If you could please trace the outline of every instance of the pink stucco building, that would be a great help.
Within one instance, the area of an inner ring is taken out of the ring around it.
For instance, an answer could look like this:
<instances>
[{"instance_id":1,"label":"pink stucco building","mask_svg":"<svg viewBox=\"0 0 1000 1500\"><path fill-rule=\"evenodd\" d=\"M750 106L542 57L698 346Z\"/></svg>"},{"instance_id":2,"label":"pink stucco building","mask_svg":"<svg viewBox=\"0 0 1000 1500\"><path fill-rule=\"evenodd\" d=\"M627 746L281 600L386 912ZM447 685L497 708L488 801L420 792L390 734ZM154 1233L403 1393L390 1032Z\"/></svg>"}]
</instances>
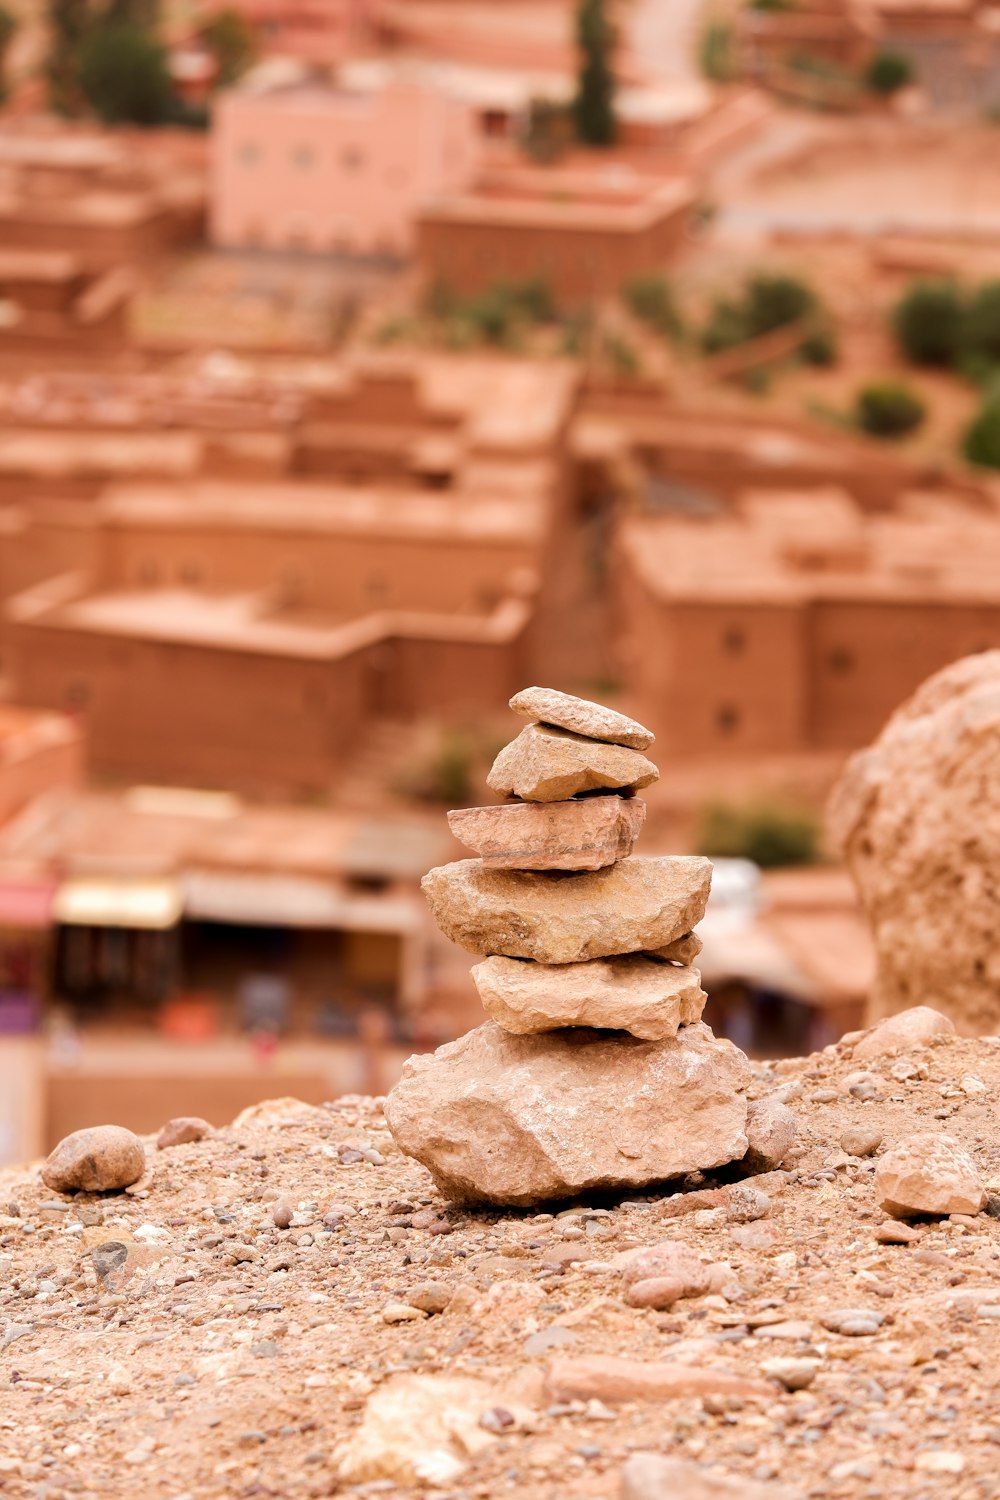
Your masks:
<instances>
[{"instance_id":1,"label":"pink stucco building","mask_svg":"<svg viewBox=\"0 0 1000 1500\"><path fill-rule=\"evenodd\" d=\"M477 173L481 148L475 117L467 106L440 92L404 80L365 94L311 82L261 92L248 87L224 94L216 104L212 132L211 230L215 243L223 247L284 249L365 254L406 255L411 249L417 212L432 197L463 190Z\"/></svg>"}]
</instances>

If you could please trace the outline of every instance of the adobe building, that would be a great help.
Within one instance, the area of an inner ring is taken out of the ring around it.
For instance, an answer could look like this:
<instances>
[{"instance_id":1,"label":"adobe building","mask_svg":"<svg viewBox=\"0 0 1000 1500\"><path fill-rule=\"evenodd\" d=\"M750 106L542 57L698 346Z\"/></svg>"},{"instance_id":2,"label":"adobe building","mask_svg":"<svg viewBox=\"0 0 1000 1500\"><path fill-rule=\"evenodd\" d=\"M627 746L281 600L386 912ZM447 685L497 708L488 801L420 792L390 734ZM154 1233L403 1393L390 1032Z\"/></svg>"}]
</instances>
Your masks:
<instances>
[{"instance_id":1,"label":"adobe building","mask_svg":"<svg viewBox=\"0 0 1000 1500\"><path fill-rule=\"evenodd\" d=\"M11 509L4 662L21 702L80 712L88 727L92 766L103 774L228 787L293 797L326 795L376 719L417 717L429 708L461 716L504 701L527 670L572 633L572 621L559 619L559 594L537 595L561 548L569 487L566 437L577 377L568 366L440 359L416 365L389 358L328 398L317 398L296 439L296 454L309 469L270 483L195 476L106 486L74 530L70 501ZM54 562L80 548L75 566L38 577L36 558L43 552Z\"/></svg>"},{"instance_id":2,"label":"adobe building","mask_svg":"<svg viewBox=\"0 0 1000 1500\"><path fill-rule=\"evenodd\" d=\"M852 72L861 71L873 54L881 32L878 16L869 0L798 0L794 6L765 8L746 3L738 10L736 20L742 67L747 77L767 82L775 70L795 59L806 58Z\"/></svg>"},{"instance_id":3,"label":"adobe building","mask_svg":"<svg viewBox=\"0 0 1000 1500\"><path fill-rule=\"evenodd\" d=\"M199 159L200 143L177 139L169 132L158 132L148 141L139 134L103 132L46 120L40 123L15 120L0 136L0 244L4 251L72 253L83 272L96 275L122 265L148 266L164 255L201 235L204 221L206 176Z\"/></svg>"},{"instance_id":4,"label":"adobe building","mask_svg":"<svg viewBox=\"0 0 1000 1500\"><path fill-rule=\"evenodd\" d=\"M418 884L422 871L453 853L450 837L421 815L364 816L270 804L245 805L232 794L142 786L107 792L72 785L50 765L49 784L0 828L0 1162L39 1154L69 1130L103 1119L113 1096L116 1116L145 1131L179 1109L221 1122L265 1094L292 1092L316 1103L345 1091L389 1086L406 1052L461 1030L464 1017L448 1013L450 955L433 934ZM0 800L8 777L6 720L0 727Z\"/></svg>"},{"instance_id":5,"label":"adobe building","mask_svg":"<svg viewBox=\"0 0 1000 1500\"><path fill-rule=\"evenodd\" d=\"M434 201L419 212L417 259L425 281L467 296L501 280L543 279L561 305L585 304L616 293L634 276L669 267L684 241L696 201L694 184L682 174L650 176L624 164L572 168L516 166L487 169L470 191Z\"/></svg>"},{"instance_id":6,"label":"adobe building","mask_svg":"<svg viewBox=\"0 0 1000 1500\"><path fill-rule=\"evenodd\" d=\"M213 112L211 236L215 244L228 248L263 248L402 257L412 248L414 219L421 204L436 195L461 191L474 175L479 161L480 137L471 111L444 92L401 81L381 89L361 93L314 80L283 88L254 88L250 83L221 95Z\"/></svg>"},{"instance_id":7,"label":"adobe building","mask_svg":"<svg viewBox=\"0 0 1000 1500\"><path fill-rule=\"evenodd\" d=\"M96 353L123 347L128 333L128 310L136 279L130 268L120 265L99 273L88 271L79 257L70 251L0 250L0 355L24 351L52 357L89 351Z\"/></svg>"},{"instance_id":8,"label":"adobe building","mask_svg":"<svg viewBox=\"0 0 1000 1500\"><path fill-rule=\"evenodd\" d=\"M628 677L639 713L678 755L732 758L816 752L842 752L868 743L895 708L927 675L950 661L1000 644L1000 519L995 508L970 496L912 489L901 494L891 510L868 511L846 490L828 485L814 490L744 491L727 512L700 516L636 511L623 521L618 538L620 569L618 593Z\"/></svg>"},{"instance_id":9,"label":"adobe building","mask_svg":"<svg viewBox=\"0 0 1000 1500\"><path fill-rule=\"evenodd\" d=\"M375 42L378 23L384 7L384 0L231 0L226 7L203 6L200 21L215 7L235 10L252 29L257 48L264 56L295 57L313 64L334 64L371 47Z\"/></svg>"}]
</instances>

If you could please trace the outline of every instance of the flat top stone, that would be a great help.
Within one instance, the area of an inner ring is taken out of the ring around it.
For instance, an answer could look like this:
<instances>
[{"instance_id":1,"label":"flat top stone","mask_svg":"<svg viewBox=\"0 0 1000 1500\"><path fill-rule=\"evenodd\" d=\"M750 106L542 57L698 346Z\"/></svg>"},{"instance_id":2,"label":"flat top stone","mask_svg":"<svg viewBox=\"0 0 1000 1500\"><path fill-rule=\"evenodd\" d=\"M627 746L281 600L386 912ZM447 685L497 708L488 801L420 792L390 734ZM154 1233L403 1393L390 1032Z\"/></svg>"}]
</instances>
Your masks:
<instances>
[{"instance_id":1,"label":"flat top stone","mask_svg":"<svg viewBox=\"0 0 1000 1500\"><path fill-rule=\"evenodd\" d=\"M556 690L534 686L520 691L510 700L509 707L521 717L566 729L590 738L641 750L648 748L654 741L654 734L636 721L603 705Z\"/></svg>"},{"instance_id":2,"label":"flat top stone","mask_svg":"<svg viewBox=\"0 0 1000 1500\"><path fill-rule=\"evenodd\" d=\"M499 753L487 778L488 785L501 796L515 796L528 801L548 803L572 798L580 793L604 790L638 790L657 780L659 773L656 765L634 749L599 741L562 729L531 723Z\"/></svg>"}]
</instances>

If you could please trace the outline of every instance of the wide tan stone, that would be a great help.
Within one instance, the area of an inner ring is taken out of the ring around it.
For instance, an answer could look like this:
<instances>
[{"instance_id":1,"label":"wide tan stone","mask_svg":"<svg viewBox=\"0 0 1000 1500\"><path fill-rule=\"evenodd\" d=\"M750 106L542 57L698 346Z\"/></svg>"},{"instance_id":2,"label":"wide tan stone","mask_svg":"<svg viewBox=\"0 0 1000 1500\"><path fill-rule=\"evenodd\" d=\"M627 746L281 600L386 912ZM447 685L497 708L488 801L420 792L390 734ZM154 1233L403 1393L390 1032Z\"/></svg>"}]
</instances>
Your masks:
<instances>
[{"instance_id":1,"label":"wide tan stone","mask_svg":"<svg viewBox=\"0 0 1000 1500\"><path fill-rule=\"evenodd\" d=\"M638 790L656 781L659 774L655 765L636 750L596 741L561 729L530 723L497 757L487 778L488 785L500 796L515 796L528 801L548 803L568 799L582 793L607 789Z\"/></svg>"},{"instance_id":2,"label":"wide tan stone","mask_svg":"<svg viewBox=\"0 0 1000 1500\"><path fill-rule=\"evenodd\" d=\"M519 1035L577 1026L626 1031L642 1039L659 1040L675 1035L679 1027L700 1020L706 999L697 970L665 963L640 953L568 964L546 964L493 955L473 968L472 975L486 1013L507 1031Z\"/></svg>"},{"instance_id":3,"label":"wide tan stone","mask_svg":"<svg viewBox=\"0 0 1000 1500\"><path fill-rule=\"evenodd\" d=\"M529 1206L593 1191L644 1187L694 1170L705 1170L742 1157L747 1145L745 1130L749 1065L743 1053L698 1022L674 1037L657 1043L582 1029L516 1037L491 1021L431 1054L410 1058L385 1104L385 1115L398 1146L426 1166L443 1193L458 1201Z\"/></svg>"},{"instance_id":4,"label":"wide tan stone","mask_svg":"<svg viewBox=\"0 0 1000 1500\"><path fill-rule=\"evenodd\" d=\"M639 1452L631 1455L624 1463L618 1500L800 1500L802 1492L770 1480L759 1481L737 1472L720 1472L715 1465L708 1469L686 1460L651 1452Z\"/></svg>"},{"instance_id":5,"label":"wide tan stone","mask_svg":"<svg viewBox=\"0 0 1000 1500\"><path fill-rule=\"evenodd\" d=\"M997 942L997 853L1000 835L1000 649L961 659L926 681L888 723L872 747L852 757L830 801L829 821L832 840L842 848L873 932L877 964L868 1020L875 1020L910 1007L930 1006L950 1017L964 1034L982 1035L1000 1028L1000 946Z\"/></svg>"},{"instance_id":6,"label":"wide tan stone","mask_svg":"<svg viewBox=\"0 0 1000 1500\"><path fill-rule=\"evenodd\" d=\"M633 719L592 701L579 698L553 689L530 687L516 694L510 701L510 708L521 717L565 729L587 737L641 750L648 748L655 741L653 733Z\"/></svg>"},{"instance_id":7,"label":"wide tan stone","mask_svg":"<svg viewBox=\"0 0 1000 1500\"><path fill-rule=\"evenodd\" d=\"M552 1401L597 1400L604 1402L651 1401L689 1397L727 1395L773 1399L776 1391L768 1382L714 1367L701 1367L676 1361L643 1361L607 1355L556 1358L550 1364L546 1378L546 1393Z\"/></svg>"},{"instance_id":8,"label":"wide tan stone","mask_svg":"<svg viewBox=\"0 0 1000 1500\"><path fill-rule=\"evenodd\" d=\"M604 867L630 855L645 817L646 805L641 799L607 795L551 803L521 802L451 811L446 816L454 836L481 857L490 868L574 870L592 870Z\"/></svg>"},{"instance_id":9,"label":"wide tan stone","mask_svg":"<svg viewBox=\"0 0 1000 1500\"><path fill-rule=\"evenodd\" d=\"M700 856L631 857L599 871L571 873L492 870L479 860L462 860L430 870L421 883L435 920L447 936L474 954L499 954L557 964L661 948L683 936L703 917L711 883L711 862Z\"/></svg>"},{"instance_id":10,"label":"wide tan stone","mask_svg":"<svg viewBox=\"0 0 1000 1500\"><path fill-rule=\"evenodd\" d=\"M42 1180L51 1189L61 1192L106 1192L125 1188L138 1181L145 1171L146 1159L143 1141L130 1130L115 1124L80 1129L63 1138L48 1156L41 1169Z\"/></svg>"},{"instance_id":11,"label":"wide tan stone","mask_svg":"<svg viewBox=\"0 0 1000 1500\"><path fill-rule=\"evenodd\" d=\"M926 1046L933 1038L955 1034L955 1027L950 1018L929 1006L916 1006L887 1018L861 1036L854 1046L852 1056L857 1060L871 1059L905 1049Z\"/></svg>"},{"instance_id":12,"label":"wide tan stone","mask_svg":"<svg viewBox=\"0 0 1000 1500\"><path fill-rule=\"evenodd\" d=\"M916 1135L888 1150L880 1157L875 1175L876 1196L883 1210L897 1217L924 1215L977 1214L982 1208L986 1195L982 1177L973 1159L952 1136L926 1132Z\"/></svg>"}]
</instances>

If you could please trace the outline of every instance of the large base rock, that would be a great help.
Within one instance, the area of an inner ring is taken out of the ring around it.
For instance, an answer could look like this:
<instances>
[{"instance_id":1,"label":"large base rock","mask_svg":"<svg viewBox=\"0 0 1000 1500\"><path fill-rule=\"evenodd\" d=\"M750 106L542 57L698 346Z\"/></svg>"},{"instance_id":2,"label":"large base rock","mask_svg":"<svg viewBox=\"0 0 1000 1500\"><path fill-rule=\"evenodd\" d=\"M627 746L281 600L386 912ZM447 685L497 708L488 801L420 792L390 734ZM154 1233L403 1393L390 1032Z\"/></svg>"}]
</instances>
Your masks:
<instances>
[{"instance_id":1,"label":"large base rock","mask_svg":"<svg viewBox=\"0 0 1000 1500\"><path fill-rule=\"evenodd\" d=\"M952 1018L960 1032L979 1036L1000 1026L1000 946L996 939L1000 865L1000 651L992 650L958 661L926 681L890 720L872 747L853 756L830 800L829 819L832 840L842 848L874 935L877 971L867 1020L872 1021L911 1007L931 1006Z\"/></svg>"},{"instance_id":2,"label":"large base rock","mask_svg":"<svg viewBox=\"0 0 1000 1500\"><path fill-rule=\"evenodd\" d=\"M576 964L549 965L494 955L473 968L472 975L486 1014L512 1034L531 1034L566 1027L587 1027L608 1030L620 1029L645 1040L662 1040L675 1035L679 1027L700 1020L706 999L697 969L676 966L638 953Z\"/></svg>"},{"instance_id":3,"label":"large base rock","mask_svg":"<svg viewBox=\"0 0 1000 1500\"><path fill-rule=\"evenodd\" d=\"M478 860L457 861L429 871L421 883L435 920L446 935L473 953L535 959L547 963L566 963L645 950L660 950L691 931L704 915L711 879L711 861L699 856L630 857L600 871L574 873L493 870Z\"/></svg>"},{"instance_id":4,"label":"large base rock","mask_svg":"<svg viewBox=\"0 0 1000 1500\"><path fill-rule=\"evenodd\" d=\"M745 1089L751 1075L746 1057L729 1042L716 1039L707 1026L697 1022L668 1041L652 1042L580 1029L516 1037L490 1022L430 1054L411 1058L385 1104L386 1119L400 1149L426 1165L442 1192L458 1202L529 1206L596 1190L636 1189L698 1169L709 1169L742 1157L747 1150Z\"/></svg>"}]
</instances>

